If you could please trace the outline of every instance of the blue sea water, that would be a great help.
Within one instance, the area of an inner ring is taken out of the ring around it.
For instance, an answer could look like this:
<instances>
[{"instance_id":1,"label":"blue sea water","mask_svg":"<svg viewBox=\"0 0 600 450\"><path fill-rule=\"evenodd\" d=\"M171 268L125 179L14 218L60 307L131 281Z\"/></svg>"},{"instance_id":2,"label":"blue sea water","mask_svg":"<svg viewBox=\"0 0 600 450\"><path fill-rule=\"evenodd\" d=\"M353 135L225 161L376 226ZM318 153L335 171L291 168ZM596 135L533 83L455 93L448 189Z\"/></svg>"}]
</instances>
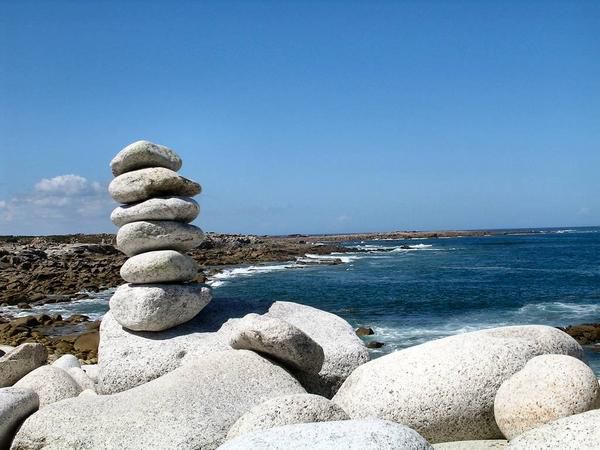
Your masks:
<instances>
[{"instance_id":1,"label":"blue sea water","mask_svg":"<svg viewBox=\"0 0 600 450\"><path fill-rule=\"evenodd\" d=\"M496 236L403 240L352 241L343 243L355 252L330 257L343 259L344 263L337 265L308 265L291 262L228 268L212 280L215 297L252 300L260 310L277 300L294 301L329 311L346 319L354 326L371 326L376 334L368 338L386 344L372 353L374 357L440 337L490 327L519 324L545 324L555 326L600 322L600 228L579 228L569 230L554 230L516 231ZM65 305L47 305L59 311L99 314L104 313L110 291L91 300ZM586 351L589 363L600 375L600 354L589 347Z\"/></svg>"}]
</instances>

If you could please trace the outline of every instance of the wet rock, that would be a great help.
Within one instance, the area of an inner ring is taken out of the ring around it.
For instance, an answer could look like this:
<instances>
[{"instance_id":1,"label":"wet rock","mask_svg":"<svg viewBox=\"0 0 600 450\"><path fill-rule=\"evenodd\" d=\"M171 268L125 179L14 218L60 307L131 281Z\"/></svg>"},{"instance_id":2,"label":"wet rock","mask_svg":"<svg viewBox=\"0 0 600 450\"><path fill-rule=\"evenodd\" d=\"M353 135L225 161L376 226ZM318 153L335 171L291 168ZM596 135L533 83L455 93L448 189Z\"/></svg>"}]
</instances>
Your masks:
<instances>
[{"instance_id":1,"label":"wet rock","mask_svg":"<svg viewBox=\"0 0 600 450\"><path fill-rule=\"evenodd\" d=\"M362 337L372 335L374 334L374 330L372 328L368 327L360 327L356 329L356 332L357 336Z\"/></svg>"},{"instance_id":2,"label":"wet rock","mask_svg":"<svg viewBox=\"0 0 600 450\"><path fill-rule=\"evenodd\" d=\"M383 347L385 344L381 342L377 341L369 341L367 344L367 348L373 349L377 349Z\"/></svg>"}]
</instances>

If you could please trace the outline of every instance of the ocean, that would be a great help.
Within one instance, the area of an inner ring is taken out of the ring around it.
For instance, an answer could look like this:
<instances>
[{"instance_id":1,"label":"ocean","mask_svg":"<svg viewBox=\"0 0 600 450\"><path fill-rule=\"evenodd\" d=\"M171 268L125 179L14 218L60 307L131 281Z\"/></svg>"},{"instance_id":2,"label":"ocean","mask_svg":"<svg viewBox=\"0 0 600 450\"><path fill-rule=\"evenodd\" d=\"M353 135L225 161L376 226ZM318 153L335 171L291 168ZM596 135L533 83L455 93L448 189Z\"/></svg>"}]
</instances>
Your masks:
<instances>
[{"instance_id":1,"label":"ocean","mask_svg":"<svg viewBox=\"0 0 600 450\"><path fill-rule=\"evenodd\" d=\"M554 326L600 322L600 227L591 228L520 230L504 231L502 235L411 240L348 241L343 244L354 252L324 257L310 255L300 263L293 262L226 268L211 280L215 298L251 300L260 310L277 300L294 301L329 311L346 319L354 326L367 326L374 329L375 334L365 339L383 342L383 347L371 351L374 357L445 336L491 327L520 324L544 324ZM25 313L80 313L98 317L106 311L110 290L73 303L41 306ZM588 362L600 375L600 353L586 347ZM313 264L328 258L340 259L343 263L335 265Z\"/></svg>"}]
</instances>

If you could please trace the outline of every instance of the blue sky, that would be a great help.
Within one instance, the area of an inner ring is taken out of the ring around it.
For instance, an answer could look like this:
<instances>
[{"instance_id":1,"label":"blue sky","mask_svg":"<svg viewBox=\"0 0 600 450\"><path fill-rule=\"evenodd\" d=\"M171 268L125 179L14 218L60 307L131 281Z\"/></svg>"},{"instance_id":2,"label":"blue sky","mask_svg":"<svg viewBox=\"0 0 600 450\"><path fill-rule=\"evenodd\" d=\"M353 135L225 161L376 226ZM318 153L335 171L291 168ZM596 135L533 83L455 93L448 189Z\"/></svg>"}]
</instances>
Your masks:
<instances>
[{"instance_id":1,"label":"blue sky","mask_svg":"<svg viewBox=\"0 0 600 450\"><path fill-rule=\"evenodd\" d=\"M15 0L0 2L0 234L36 234L115 231L107 216L115 205L104 190L112 177L107 163L124 145L143 138L174 148L185 160L181 173L203 184L202 212L196 223L206 230L268 234L395 230L600 225L600 1L453 1L297 2L39 1Z\"/></svg>"}]
</instances>

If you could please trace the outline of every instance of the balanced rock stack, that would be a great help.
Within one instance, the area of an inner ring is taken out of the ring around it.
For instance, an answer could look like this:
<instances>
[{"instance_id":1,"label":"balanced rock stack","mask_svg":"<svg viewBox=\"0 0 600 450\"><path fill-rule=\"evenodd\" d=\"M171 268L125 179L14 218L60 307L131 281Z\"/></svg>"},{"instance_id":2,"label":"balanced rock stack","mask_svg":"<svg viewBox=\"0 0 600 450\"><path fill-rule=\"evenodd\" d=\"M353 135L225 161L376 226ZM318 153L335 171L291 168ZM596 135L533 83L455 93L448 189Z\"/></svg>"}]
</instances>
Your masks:
<instances>
[{"instance_id":1,"label":"balanced rock stack","mask_svg":"<svg viewBox=\"0 0 600 450\"><path fill-rule=\"evenodd\" d=\"M125 328L136 331L161 331L188 321L197 315L211 300L210 287L193 282L199 270L194 260L183 252L198 246L203 238L203 233L198 227L188 224L199 215L199 206L191 197L201 193L200 185L177 174L182 165L182 159L171 149L145 141L138 141L126 147L109 163L115 177L109 186L109 192L113 199L123 204L112 211L111 220L120 228L117 235L117 247L130 257L121 268L121 276L127 283L118 288L109 303L113 317Z\"/></svg>"}]
</instances>

